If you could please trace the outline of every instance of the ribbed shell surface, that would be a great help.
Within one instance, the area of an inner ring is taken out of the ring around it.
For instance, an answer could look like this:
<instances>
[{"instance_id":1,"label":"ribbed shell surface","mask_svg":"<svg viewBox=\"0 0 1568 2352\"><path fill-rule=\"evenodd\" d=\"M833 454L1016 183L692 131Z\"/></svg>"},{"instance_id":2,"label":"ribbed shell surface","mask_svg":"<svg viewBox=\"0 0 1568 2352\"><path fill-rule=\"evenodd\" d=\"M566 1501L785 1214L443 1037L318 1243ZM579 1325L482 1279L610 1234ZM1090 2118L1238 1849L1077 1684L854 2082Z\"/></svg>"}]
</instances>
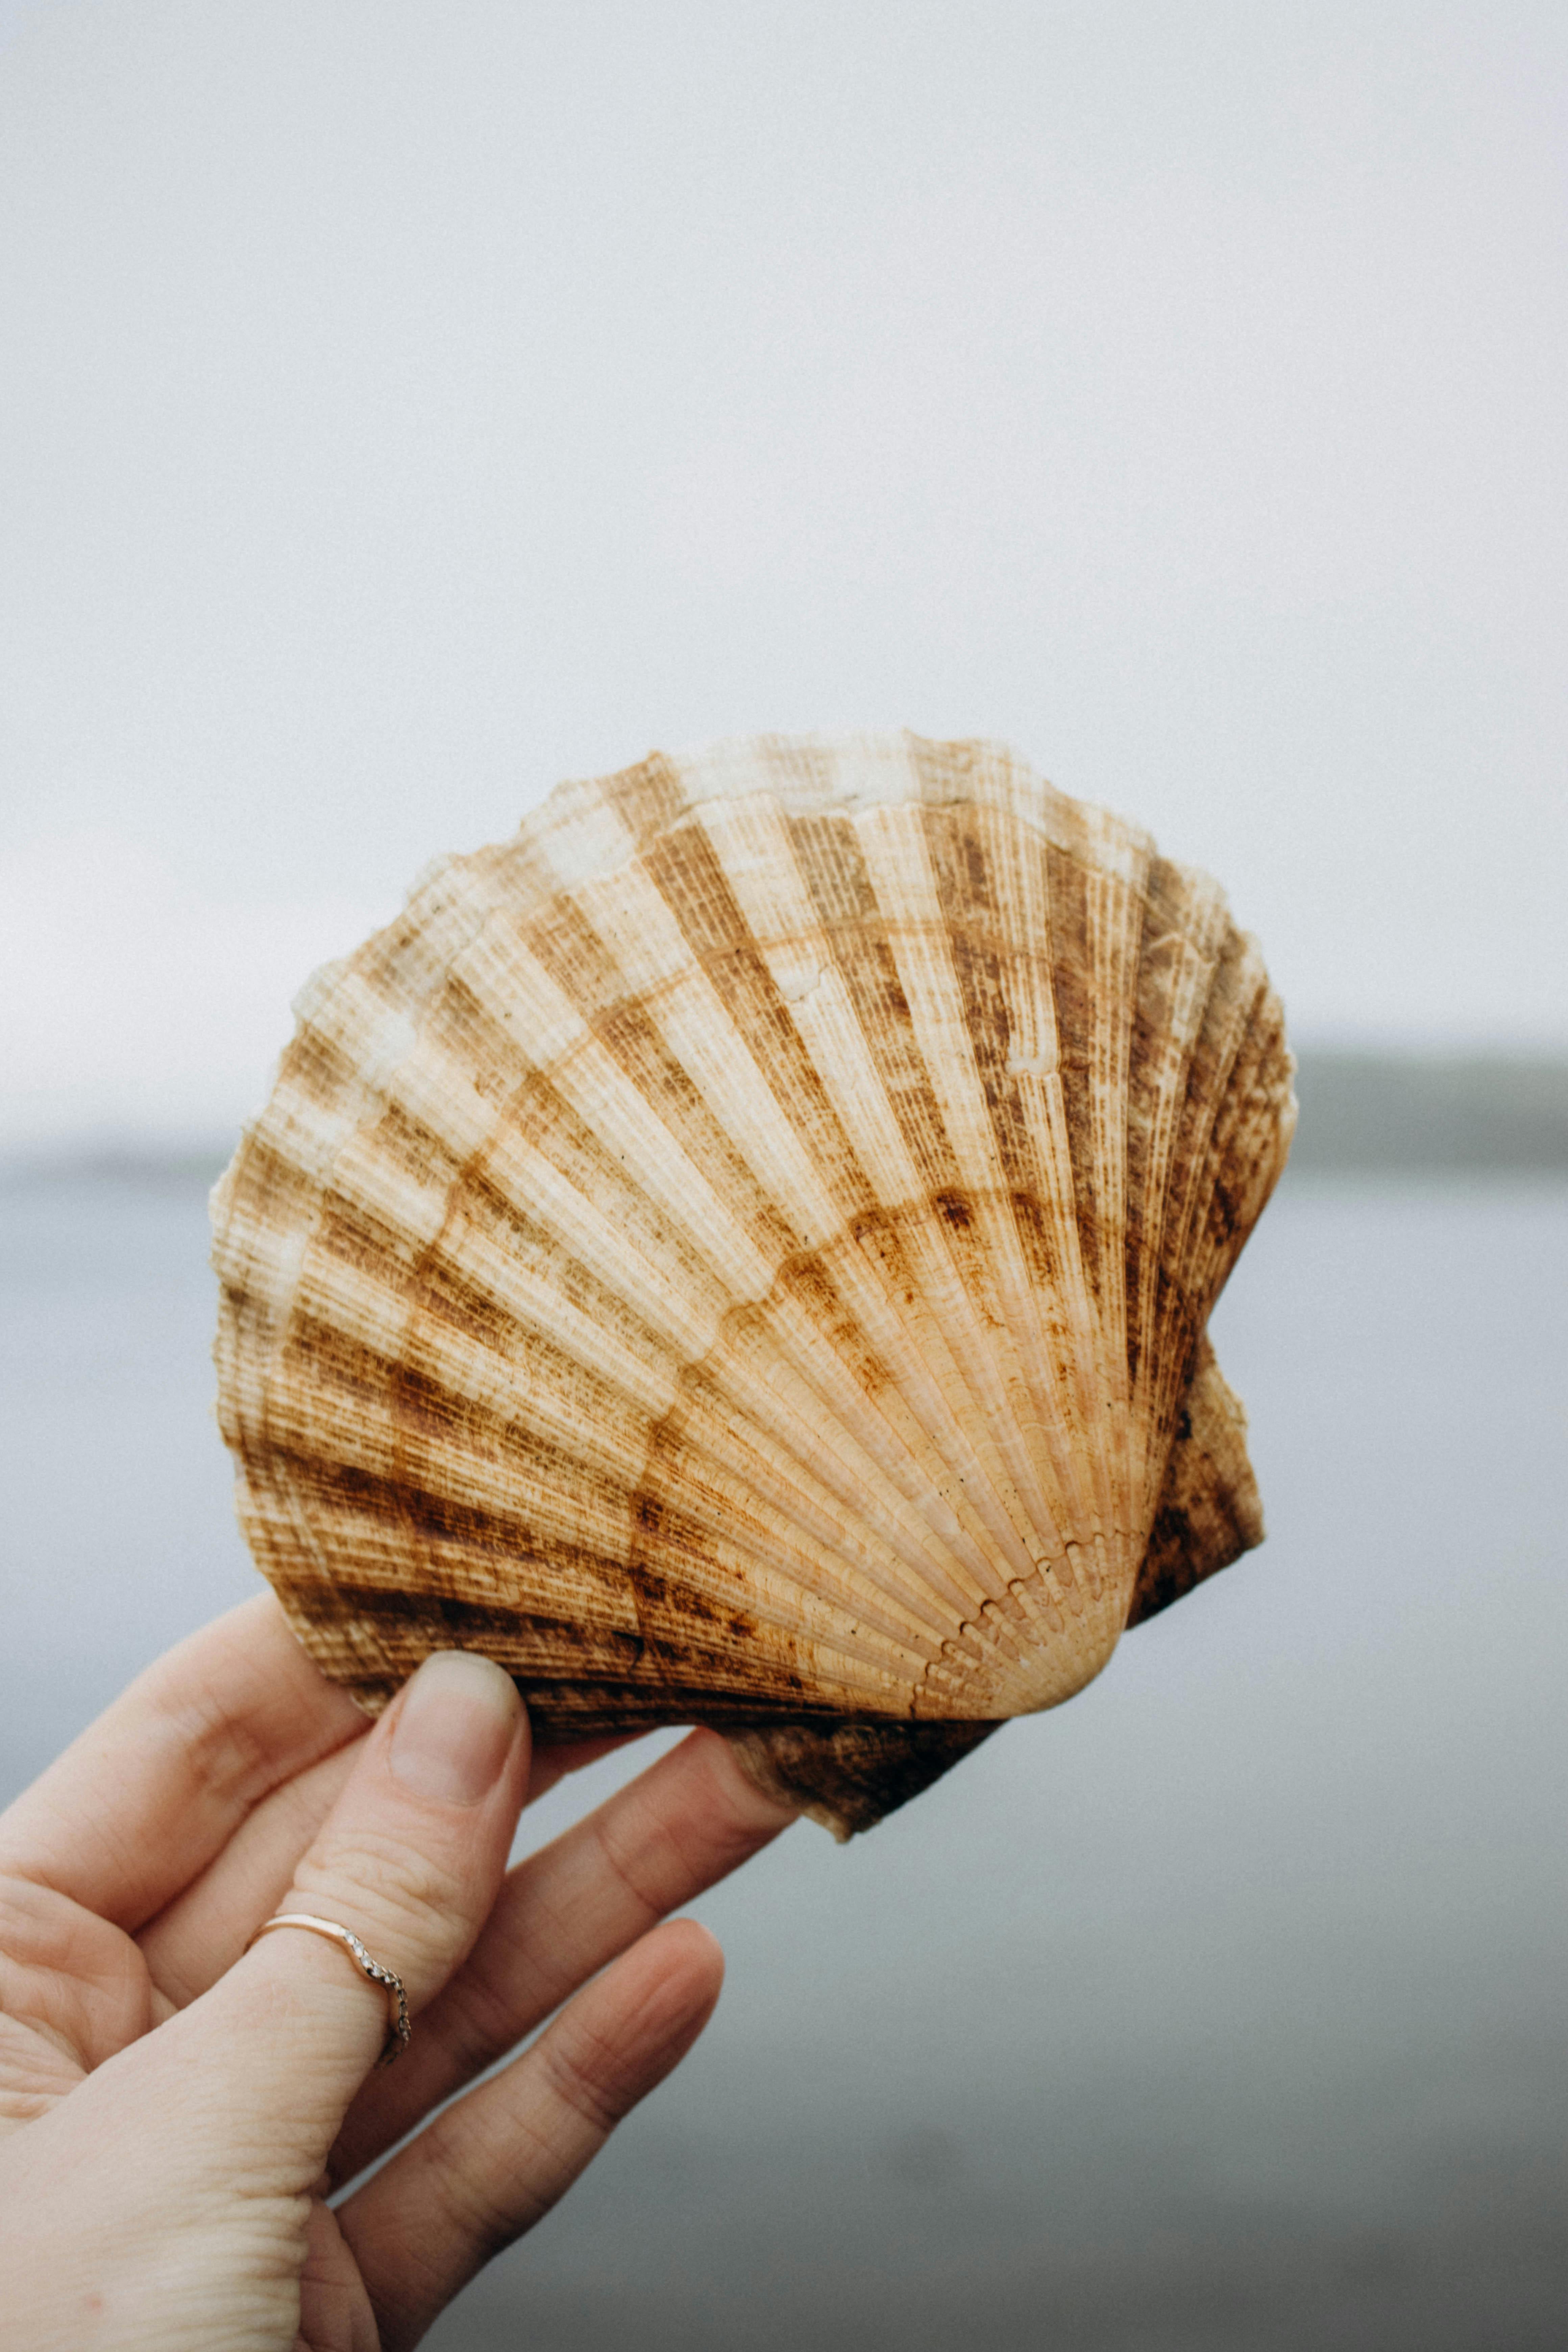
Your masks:
<instances>
[{"instance_id":1,"label":"ribbed shell surface","mask_svg":"<svg viewBox=\"0 0 1568 2352\"><path fill-rule=\"evenodd\" d=\"M312 1655L374 1707L433 1646L480 1647L511 1671L547 1736L689 1719L727 1725L992 1720L1056 1704L1104 1664L1134 1601L1197 1381L1218 1381L1202 1339L1211 1307L1284 1161L1293 1109L1279 1002L1216 887L1113 815L1059 795L1000 747L901 737L744 740L558 790L510 842L433 868L393 924L307 986L272 1097L215 1194L220 1409L249 1543Z\"/></svg>"}]
</instances>

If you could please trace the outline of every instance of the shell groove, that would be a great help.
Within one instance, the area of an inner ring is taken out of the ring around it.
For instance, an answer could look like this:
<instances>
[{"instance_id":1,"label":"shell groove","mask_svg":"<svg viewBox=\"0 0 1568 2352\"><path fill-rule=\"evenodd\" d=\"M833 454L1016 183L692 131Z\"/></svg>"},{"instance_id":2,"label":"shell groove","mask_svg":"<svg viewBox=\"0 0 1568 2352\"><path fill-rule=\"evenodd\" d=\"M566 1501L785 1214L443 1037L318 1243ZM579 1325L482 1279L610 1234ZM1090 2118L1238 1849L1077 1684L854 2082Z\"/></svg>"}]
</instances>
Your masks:
<instances>
[{"instance_id":1,"label":"shell groove","mask_svg":"<svg viewBox=\"0 0 1568 2352\"><path fill-rule=\"evenodd\" d=\"M745 740L557 790L511 842L432 868L395 923L306 986L273 1096L214 1195L220 1411L248 1541L311 1654L374 1709L433 1647L478 1646L511 1671L545 1737L701 1720L731 1731L752 1769L844 1829L878 1817L1002 1719L1060 1702L1100 1671L1123 1629L1261 1538L1241 1418L1205 1339L1208 1313L1284 1162L1294 1109L1281 1016L1254 943L1234 928L1218 888L1117 817L1057 793L1000 747L899 737Z\"/></svg>"}]
</instances>

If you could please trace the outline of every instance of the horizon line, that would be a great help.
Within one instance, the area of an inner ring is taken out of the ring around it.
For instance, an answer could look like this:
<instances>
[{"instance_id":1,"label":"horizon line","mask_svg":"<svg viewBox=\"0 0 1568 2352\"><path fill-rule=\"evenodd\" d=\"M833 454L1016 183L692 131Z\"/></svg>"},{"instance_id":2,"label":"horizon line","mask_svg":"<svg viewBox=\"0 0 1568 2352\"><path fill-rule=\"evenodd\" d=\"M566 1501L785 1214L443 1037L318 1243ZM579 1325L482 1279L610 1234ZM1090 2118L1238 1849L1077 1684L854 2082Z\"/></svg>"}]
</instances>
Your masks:
<instances>
[{"instance_id":1,"label":"horizon line","mask_svg":"<svg viewBox=\"0 0 1568 2352\"><path fill-rule=\"evenodd\" d=\"M1388 1050L1360 1044L1303 1045L1298 1054L1297 1093L1301 1111L1289 1166L1296 1174L1507 1171L1568 1173L1568 1051ZM163 1128L118 1122L0 1140L0 1181L8 1187L87 1180L161 1182L216 1181L238 1144L244 1123L184 1122Z\"/></svg>"}]
</instances>

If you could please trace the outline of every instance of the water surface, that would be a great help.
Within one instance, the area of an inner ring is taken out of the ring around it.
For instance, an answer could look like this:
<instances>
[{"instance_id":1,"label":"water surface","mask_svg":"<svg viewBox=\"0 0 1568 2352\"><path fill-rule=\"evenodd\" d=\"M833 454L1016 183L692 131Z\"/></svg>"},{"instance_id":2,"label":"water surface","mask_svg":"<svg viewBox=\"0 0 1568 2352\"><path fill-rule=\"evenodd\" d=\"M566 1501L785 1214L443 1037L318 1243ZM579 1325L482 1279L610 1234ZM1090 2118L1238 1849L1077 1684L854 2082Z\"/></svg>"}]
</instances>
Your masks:
<instances>
[{"instance_id":1,"label":"water surface","mask_svg":"<svg viewBox=\"0 0 1568 2352\"><path fill-rule=\"evenodd\" d=\"M1568 2035L1563 1793L1568 1748L1568 1548L1562 1506L1568 1417L1568 1188L1316 1188L1300 1181L1270 1208L1215 1320L1221 1361L1247 1401L1271 1534L1266 1549L1128 1639L1101 1681L1059 1713L1009 1727L908 1811L842 1851L808 1823L698 1906L731 1956L720 2015L682 2073L631 2121L574 2196L427 2338L435 2352L635 2347L641 2352L1000 2352L1047 2345L1090 2352L1556 2352L1568 2338ZM210 1412L213 1297L199 1189L102 1181L13 1186L0 1202L6 1637L0 1670L0 1782L7 1795L166 1643L254 1589ZM582 1782L540 1808L542 1836L584 1801ZM618 1759L584 1777L601 1790L628 1768Z\"/></svg>"}]
</instances>

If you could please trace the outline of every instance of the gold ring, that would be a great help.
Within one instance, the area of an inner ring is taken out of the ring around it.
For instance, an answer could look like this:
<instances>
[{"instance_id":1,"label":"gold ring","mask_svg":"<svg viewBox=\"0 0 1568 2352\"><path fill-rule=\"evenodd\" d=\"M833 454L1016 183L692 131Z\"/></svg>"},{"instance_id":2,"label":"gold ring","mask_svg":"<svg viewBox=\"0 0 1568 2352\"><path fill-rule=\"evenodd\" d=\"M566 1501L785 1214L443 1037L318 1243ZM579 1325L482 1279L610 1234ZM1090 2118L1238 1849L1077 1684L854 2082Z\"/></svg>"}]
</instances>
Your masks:
<instances>
[{"instance_id":1,"label":"gold ring","mask_svg":"<svg viewBox=\"0 0 1568 2352\"><path fill-rule=\"evenodd\" d=\"M345 1948L366 1978L387 1991L389 2018L386 2041L376 2064L391 2065L408 2044L411 2030L405 1986L399 1975L374 1960L360 1938L342 1924L308 1914L283 1914L271 1916L259 1927L245 1948L247 1952L260 1937L278 1928L298 1928L314 1932Z\"/></svg>"}]
</instances>

